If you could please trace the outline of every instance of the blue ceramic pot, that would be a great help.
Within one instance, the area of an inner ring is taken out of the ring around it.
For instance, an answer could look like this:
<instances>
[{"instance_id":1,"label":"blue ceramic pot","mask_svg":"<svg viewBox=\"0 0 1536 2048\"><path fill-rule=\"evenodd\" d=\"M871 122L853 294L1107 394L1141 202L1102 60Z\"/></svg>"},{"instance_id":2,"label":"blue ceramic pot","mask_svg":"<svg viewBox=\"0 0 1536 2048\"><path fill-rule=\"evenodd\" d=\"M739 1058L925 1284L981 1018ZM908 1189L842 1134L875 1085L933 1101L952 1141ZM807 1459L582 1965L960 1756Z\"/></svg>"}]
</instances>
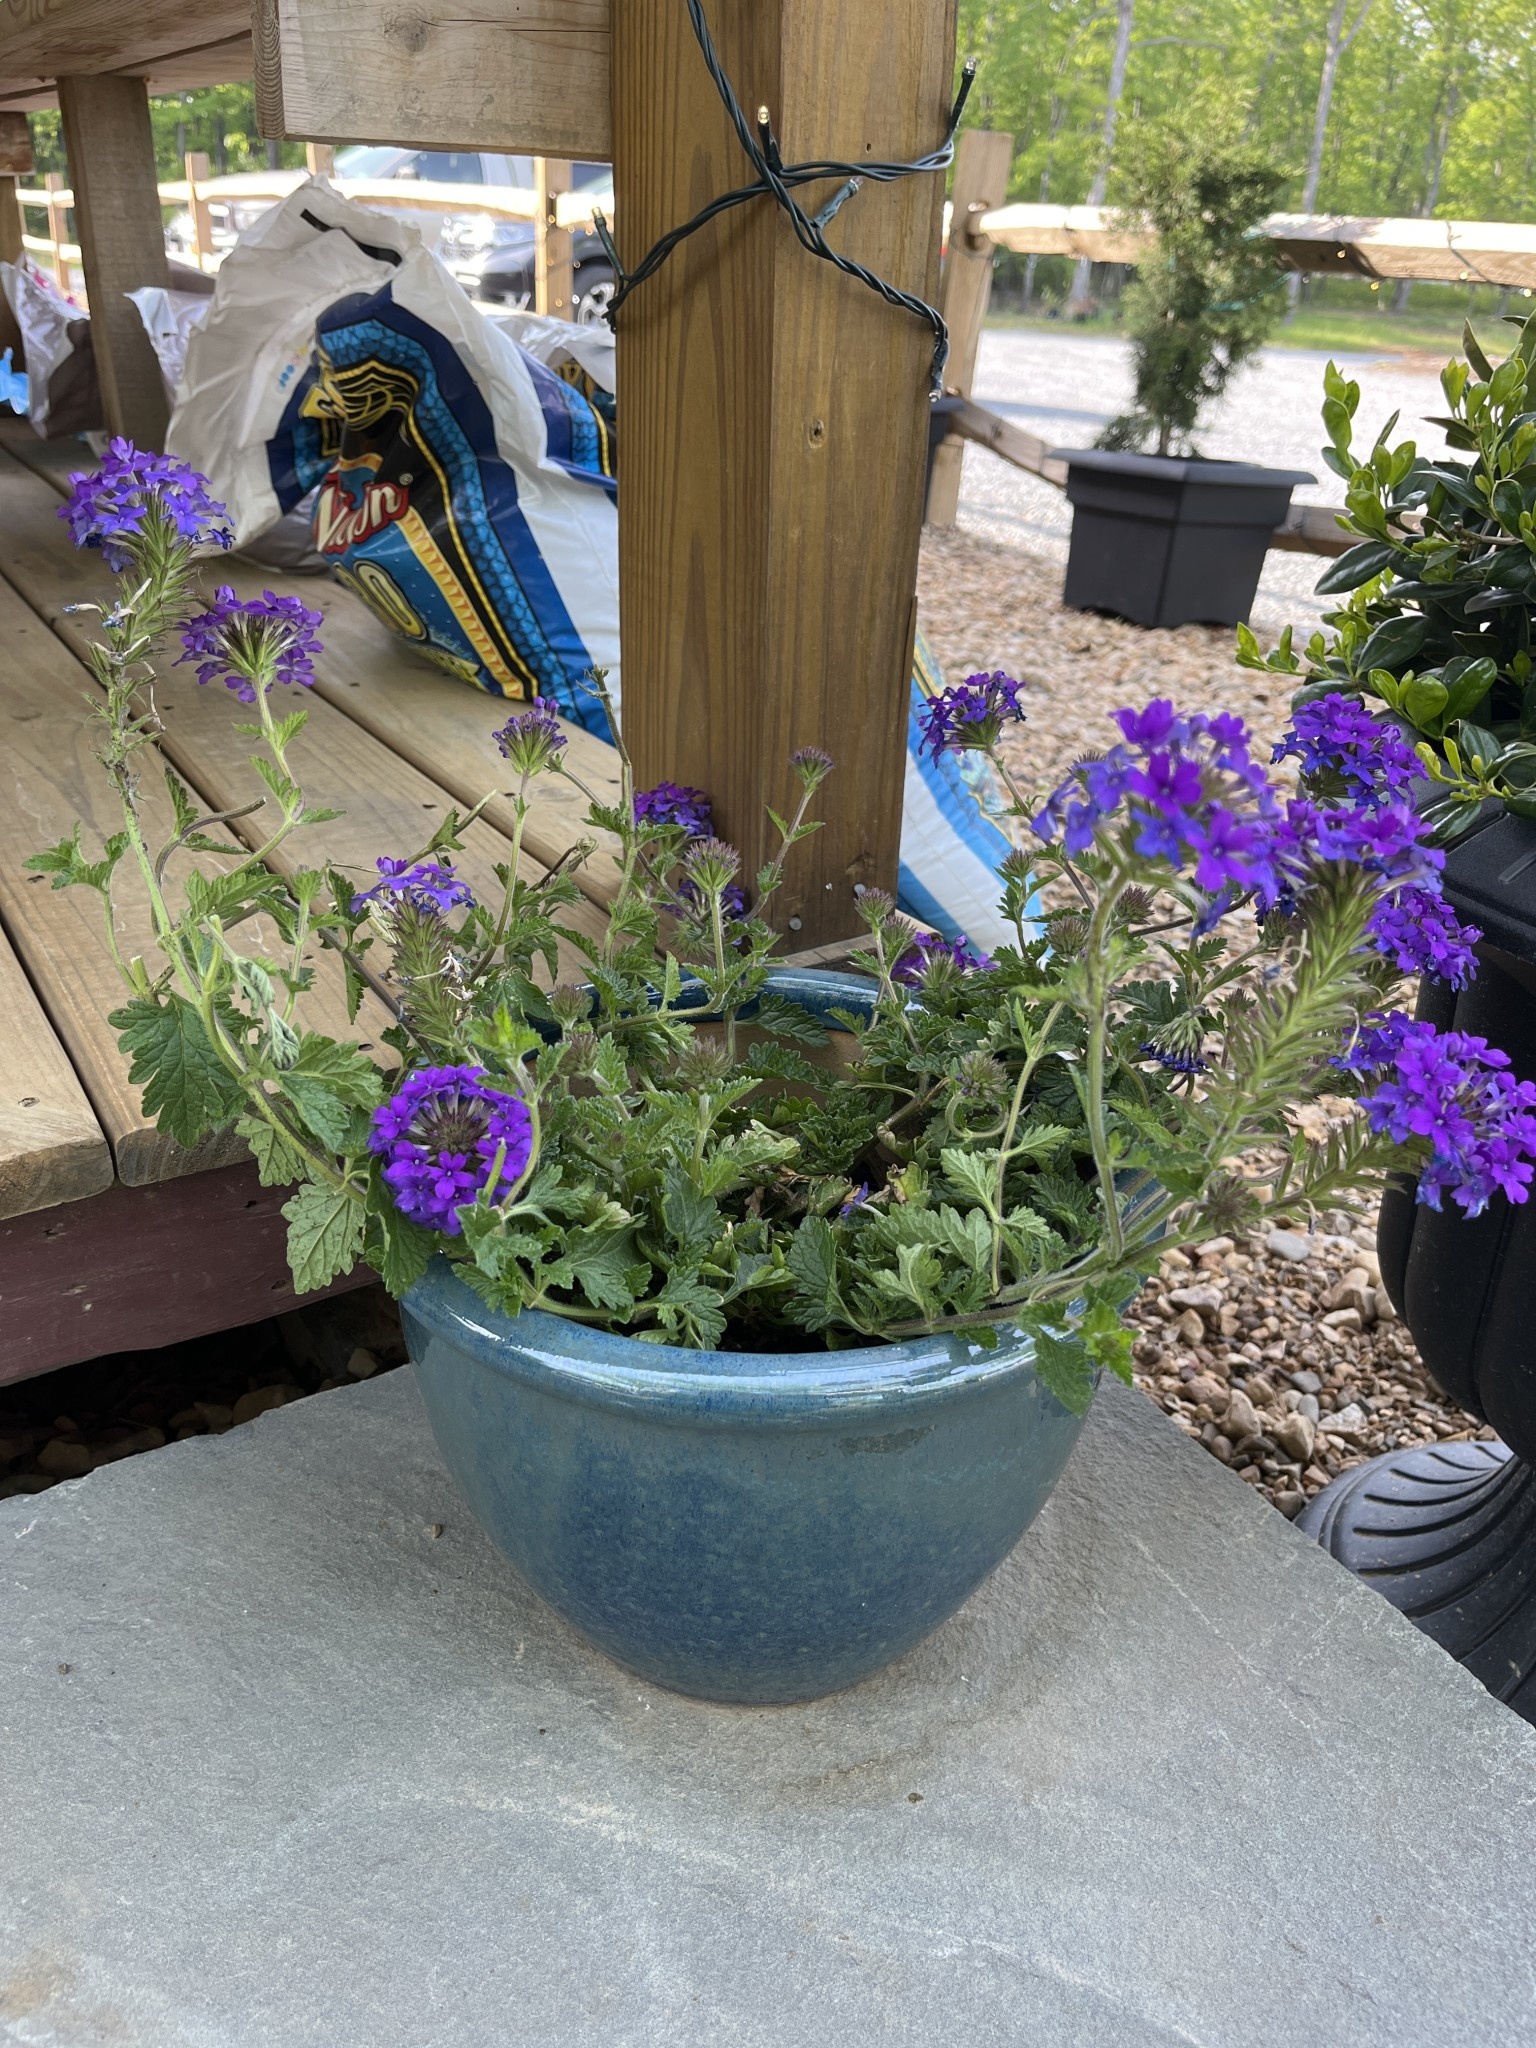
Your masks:
<instances>
[{"instance_id":1,"label":"blue ceramic pot","mask_svg":"<svg viewBox=\"0 0 1536 2048\"><path fill-rule=\"evenodd\" d=\"M531 1587L595 1646L652 1682L695 1697L750 1705L801 1701L851 1686L905 1653L949 1616L1010 1551L1051 1493L1082 1425L1036 1378L1031 1341L1006 1329L992 1351L953 1335L837 1352L724 1353L649 1344L542 1313L496 1314L440 1259L402 1303L405 1330L432 1425L448 1466L481 1524ZM813 982L817 1009L868 1003L868 987L841 977L792 977ZM808 996L785 975L784 993Z\"/></svg>"}]
</instances>

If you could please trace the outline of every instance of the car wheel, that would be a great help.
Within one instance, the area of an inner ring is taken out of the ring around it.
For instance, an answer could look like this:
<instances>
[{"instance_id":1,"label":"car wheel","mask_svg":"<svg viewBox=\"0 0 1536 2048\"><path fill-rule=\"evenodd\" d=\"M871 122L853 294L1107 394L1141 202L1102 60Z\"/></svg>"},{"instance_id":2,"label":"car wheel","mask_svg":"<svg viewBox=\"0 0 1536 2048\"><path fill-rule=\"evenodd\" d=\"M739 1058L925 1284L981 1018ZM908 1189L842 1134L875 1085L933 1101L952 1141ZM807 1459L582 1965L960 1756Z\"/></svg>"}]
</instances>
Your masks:
<instances>
[{"instance_id":1,"label":"car wheel","mask_svg":"<svg viewBox=\"0 0 1536 2048\"><path fill-rule=\"evenodd\" d=\"M578 325L589 326L604 326L615 289L613 272L604 266L584 265L576 279L575 302L575 318Z\"/></svg>"}]
</instances>

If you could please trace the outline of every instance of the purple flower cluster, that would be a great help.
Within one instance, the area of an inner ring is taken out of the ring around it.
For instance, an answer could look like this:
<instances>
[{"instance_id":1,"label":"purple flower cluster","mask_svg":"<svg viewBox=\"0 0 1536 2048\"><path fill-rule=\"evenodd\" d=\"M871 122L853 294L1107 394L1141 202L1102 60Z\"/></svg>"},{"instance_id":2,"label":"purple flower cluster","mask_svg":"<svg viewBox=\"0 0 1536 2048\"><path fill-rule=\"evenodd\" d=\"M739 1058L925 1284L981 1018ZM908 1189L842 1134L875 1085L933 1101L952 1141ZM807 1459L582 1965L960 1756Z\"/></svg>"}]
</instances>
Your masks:
<instances>
[{"instance_id":1,"label":"purple flower cluster","mask_svg":"<svg viewBox=\"0 0 1536 2048\"><path fill-rule=\"evenodd\" d=\"M264 690L272 683L309 687L314 683L314 659L322 650L317 634L323 614L309 609L296 597L266 593L257 599L239 600L230 586L220 586L212 607L186 621L180 631L184 650L177 663L198 662L197 681L201 685L222 679L242 702L254 703L259 686Z\"/></svg>"},{"instance_id":2,"label":"purple flower cluster","mask_svg":"<svg viewBox=\"0 0 1536 2048\"><path fill-rule=\"evenodd\" d=\"M493 735L501 753L521 775L530 776L543 772L569 743L557 717L558 705L554 700L536 696L527 707L516 714Z\"/></svg>"},{"instance_id":3,"label":"purple flower cluster","mask_svg":"<svg viewBox=\"0 0 1536 2048\"><path fill-rule=\"evenodd\" d=\"M697 842L704 841L729 853L739 867L739 856L715 837L711 799L706 791L665 781L648 790L634 793L635 821L683 827L692 843L686 852L691 855L698 851ZM729 882L720 898L725 915L736 920L747 916L749 905L740 883ZM685 879L681 891L684 901L696 905L700 896L695 882Z\"/></svg>"},{"instance_id":4,"label":"purple flower cluster","mask_svg":"<svg viewBox=\"0 0 1536 2048\"><path fill-rule=\"evenodd\" d=\"M381 1173L400 1212L420 1225L455 1237L462 1232L456 1211L486 1190L492 1195L516 1182L528 1168L533 1142L531 1114L521 1096L487 1085L484 1069L467 1065L422 1069L408 1077L396 1096L373 1112L369 1148L385 1161Z\"/></svg>"},{"instance_id":5,"label":"purple flower cluster","mask_svg":"<svg viewBox=\"0 0 1536 2048\"><path fill-rule=\"evenodd\" d=\"M1293 725L1274 748L1272 760L1277 763L1288 757L1299 757L1303 776L1338 778L1354 800L1377 804L1406 789L1425 772L1417 756L1395 725L1372 714L1361 704L1335 691L1300 707L1293 715Z\"/></svg>"},{"instance_id":6,"label":"purple flower cluster","mask_svg":"<svg viewBox=\"0 0 1536 2048\"><path fill-rule=\"evenodd\" d=\"M108 569L118 575L135 563L134 544L141 539L146 520L155 515L181 541L192 546L213 545L228 549L233 539L226 507L211 495L206 478L174 457L137 449L130 440L112 438L98 471L71 473L71 492L58 514L68 522L76 547L100 547Z\"/></svg>"},{"instance_id":7,"label":"purple flower cluster","mask_svg":"<svg viewBox=\"0 0 1536 2048\"><path fill-rule=\"evenodd\" d=\"M984 972L993 968L995 963L991 957L971 946L963 934L951 941L936 933L918 932L913 934L910 946L902 955L892 974L894 982L910 986L920 986L934 963L946 962L962 972Z\"/></svg>"},{"instance_id":8,"label":"purple flower cluster","mask_svg":"<svg viewBox=\"0 0 1536 2048\"><path fill-rule=\"evenodd\" d=\"M412 862L382 856L376 864L381 880L371 888L354 896L351 907L355 913L369 902L408 904L414 908L434 914L445 913L457 906L472 904L472 891L455 873L451 864L428 861Z\"/></svg>"},{"instance_id":9,"label":"purple flower cluster","mask_svg":"<svg viewBox=\"0 0 1536 2048\"><path fill-rule=\"evenodd\" d=\"M1027 717L1020 701L1024 684L1001 671L990 673L979 672L931 697L921 712L922 732L920 748L926 747L935 760L944 750L987 749L995 744L1005 723L1022 721Z\"/></svg>"},{"instance_id":10,"label":"purple flower cluster","mask_svg":"<svg viewBox=\"0 0 1536 2048\"><path fill-rule=\"evenodd\" d=\"M1139 1046L1140 1054L1170 1071L1189 1077L1208 1070L1208 1063L1202 1058L1192 1053L1181 1053L1166 1049L1148 1039Z\"/></svg>"},{"instance_id":11,"label":"purple flower cluster","mask_svg":"<svg viewBox=\"0 0 1536 2048\"><path fill-rule=\"evenodd\" d=\"M1472 948L1482 935L1479 927L1463 925L1443 897L1424 886L1410 885L1383 900L1372 915L1369 930L1374 949L1393 960L1402 974L1432 974L1459 991L1476 978L1477 960Z\"/></svg>"},{"instance_id":12,"label":"purple flower cluster","mask_svg":"<svg viewBox=\"0 0 1536 2048\"><path fill-rule=\"evenodd\" d=\"M1479 1215L1496 1191L1518 1205L1526 1202L1536 1163L1536 1083L1516 1080L1508 1070L1508 1056L1479 1036L1436 1028L1395 1013L1371 1028L1371 1052L1385 1075L1359 1102L1371 1128L1399 1145L1422 1141L1431 1155L1419 1174L1417 1199L1438 1210L1445 1193L1468 1215Z\"/></svg>"},{"instance_id":13,"label":"purple flower cluster","mask_svg":"<svg viewBox=\"0 0 1536 2048\"><path fill-rule=\"evenodd\" d=\"M683 827L691 838L710 838L714 832L711 798L703 790L664 781L651 789L634 793L634 810L636 822L649 822L661 826L674 825Z\"/></svg>"},{"instance_id":14,"label":"purple flower cluster","mask_svg":"<svg viewBox=\"0 0 1536 2048\"><path fill-rule=\"evenodd\" d=\"M1126 709L1116 714L1123 740L1100 759L1086 762L1055 792L1033 823L1043 840L1060 835L1068 853L1086 853L1103 821L1124 807L1132 828L1134 849L1142 858L1164 859L1177 871L1191 869L1196 885L1217 900L1256 891L1265 901L1279 901L1286 885L1278 864L1284 815L1263 768L1251 758L1244 722L1231 715L1178 714L1168 700L1155 700L1139 712Z\"/></svg>"}]
</instances>

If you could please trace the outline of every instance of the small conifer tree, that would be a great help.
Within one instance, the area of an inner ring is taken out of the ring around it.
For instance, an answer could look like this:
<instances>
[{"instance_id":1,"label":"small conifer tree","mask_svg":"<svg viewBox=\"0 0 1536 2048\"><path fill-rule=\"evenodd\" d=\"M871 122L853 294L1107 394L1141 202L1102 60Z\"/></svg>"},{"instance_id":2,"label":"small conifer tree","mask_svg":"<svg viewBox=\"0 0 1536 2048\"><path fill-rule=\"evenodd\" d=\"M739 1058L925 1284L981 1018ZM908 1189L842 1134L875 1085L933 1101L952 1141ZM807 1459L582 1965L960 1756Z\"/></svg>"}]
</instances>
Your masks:
<instances>
[{"instance_id":1,"label":"small conifer tree","mask_svg":"<svg viewBox=\"0 0 1536 2048\"><path fill-rule=\"evenodd\" d=\"M1188 454L1203 407L1224 392L1234 372L1260 349L1283 307L1278 262L1259 230L1287 183L1287 172L1242 133L1243 107L1202 94L1175 117L1134 122L1126 131L1120 171L1124 226L1151 230L1157 238L1124 296L1125 320L1133 348L1135 395L1132 408L1110 422L1097 444L1104 449Z\"/></svg>"}]
</instances>

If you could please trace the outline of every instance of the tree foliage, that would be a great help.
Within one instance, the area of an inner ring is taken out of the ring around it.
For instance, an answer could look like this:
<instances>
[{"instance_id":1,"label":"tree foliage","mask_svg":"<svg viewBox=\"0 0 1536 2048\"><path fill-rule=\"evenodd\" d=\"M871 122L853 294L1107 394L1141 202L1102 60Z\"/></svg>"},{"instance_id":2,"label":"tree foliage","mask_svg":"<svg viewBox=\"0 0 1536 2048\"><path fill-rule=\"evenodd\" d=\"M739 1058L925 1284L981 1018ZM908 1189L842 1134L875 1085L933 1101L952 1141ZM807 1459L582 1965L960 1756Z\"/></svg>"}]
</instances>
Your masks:
<instances>
[{"instance_id":1,"label":"tree foliage","mask_svg":"<svg viewBox=\"0 0 1536 2048\"><path fill-rule=\"evenodd\" d=\"M1263 148L1245 138L1239 109L1206 93L1195 96L1185 112L1156 121L1143 117L1125 132L1119 181L1129 214L1156 229L1156 248L1125 295L1125 322L1132 341L1134 396L1132 409L1109 422L1098 445L1126 451L1154 443L1159 455L1188 450L1203 405L1221 395L1234 372L1258 350L1282 308L1275 291L1283 275L1268 246L1251 233L1274 208L1286 175Z\"/></svg>"},{"instance_id":2,"label":"tree foliage","mask_svg":"<svg viewBox=\"0 0 1536 2048\"><path fill-rule=\"evenodd\" d=\"M1528 114L1536 94L1536 10L1523 0L1376 0L1341 59L1326 131L1317 202L1324 210L1518 221L1536 216L1536 130ZM1245 104L1248 139L1293 174L1279 204L1299 207L1321 80L1333 0L1138 0L1125 86L1123 137L1137 120L1177 113L1201 83L1217 79L1233 104ZM1011 197L1077 203L1086 198L1099 162L1105 102L1117 28L1117 8L1107 0L960 0L960 53L982 59L968 122L1011 132L1016 140Z\"/></svg>"}]
</instances>

